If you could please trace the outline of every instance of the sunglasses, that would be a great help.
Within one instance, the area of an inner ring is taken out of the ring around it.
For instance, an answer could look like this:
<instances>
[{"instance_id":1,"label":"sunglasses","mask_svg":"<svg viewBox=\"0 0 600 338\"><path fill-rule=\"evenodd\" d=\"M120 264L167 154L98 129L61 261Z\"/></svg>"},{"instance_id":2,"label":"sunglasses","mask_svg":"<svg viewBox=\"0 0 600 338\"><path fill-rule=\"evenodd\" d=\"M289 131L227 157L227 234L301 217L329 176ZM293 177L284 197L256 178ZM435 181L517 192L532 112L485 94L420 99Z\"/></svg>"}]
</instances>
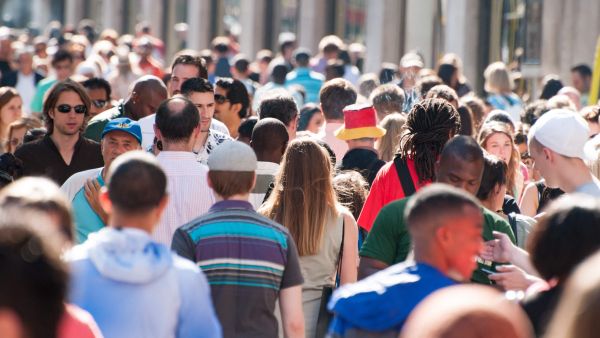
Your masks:
<instances>
[{"instance_id":1,"label":"sunglasses","mask_svg":"<svg viewBox=\"0 0 600 338\"><path fill-rule=\"evenodd\" d=\"M80 114L85 114L87 111L87 107L84 105L80 105L72 106L65 104L61 104L56 107L56 110L61 113L68 113L72 111L72 109L75 113Z\"/></svg>"},{"instance_id":2,"label":"sunglasses","mask_svg":"<svg viewBox=\"0 0 600 338\"><path fill-rule=\"evenodd\" d=\"M108 101L106 100L92 100L92 104L96 107L99 108L103 108L107 105Z\"/></svg>"},{"instance_id":3,"label":"sunglasses","mask_svg":"<svg viewBox=\"0 0 600 338\"><path fill-rule=\"evenodd\" d=\"M222 104L230 100L227 97L220 94L214 94L214 99L216 103L221 104Z\"/></svg>"}]
</instances>

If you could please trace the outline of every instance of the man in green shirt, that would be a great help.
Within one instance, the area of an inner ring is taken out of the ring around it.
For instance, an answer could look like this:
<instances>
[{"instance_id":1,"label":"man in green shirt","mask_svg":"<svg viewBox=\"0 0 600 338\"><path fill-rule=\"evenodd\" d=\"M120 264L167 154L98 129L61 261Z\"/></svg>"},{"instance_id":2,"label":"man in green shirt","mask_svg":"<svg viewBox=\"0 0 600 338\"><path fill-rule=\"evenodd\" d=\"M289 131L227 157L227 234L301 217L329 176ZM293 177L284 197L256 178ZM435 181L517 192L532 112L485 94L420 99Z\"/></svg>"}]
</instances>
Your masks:
<instances>
[{"instance_id":1,"label":"man in green shirt","mask_svg":"<svg viewBox=\"0 0 600 338\"><path fill-rule=\"evenodd\" d=\"M389 266L403 261L407 258L411 250L411 240L406 226L404 210L410 197L387 204L379 213L361 249L360 254L359 278L363 278ZM445 183L464 190L473 195L477 193L483 172L484 164L483 151L473 138L465 136L457 136L446 144L436 165L436 176L437 182ZM515 239L509 224L500 217L482 207L484 218L484 225L482 235L485 242L494 239L492 232L497 231L507 234L514 243ZM473 273L472 281L485 284L492 284L486 275L495 270L495 263L478 259L478 269Z\"/></svg>"},{"instance_id":2,"label":"man in green shirt","mask_svg":"<svg viewBox=\"0 0 600 338\"><path fill-rule=\"evenodd\" d=\"M108 122L116 118L128 118L135 121L154 113L159 104L167 98L167 90L162 80L149 74L138 79L134 84L129 96L125 101L121 101L118 105L95 116L90 120L84 133L84 137L100 142L102 133Z\"/></svg>"}]
</instances>

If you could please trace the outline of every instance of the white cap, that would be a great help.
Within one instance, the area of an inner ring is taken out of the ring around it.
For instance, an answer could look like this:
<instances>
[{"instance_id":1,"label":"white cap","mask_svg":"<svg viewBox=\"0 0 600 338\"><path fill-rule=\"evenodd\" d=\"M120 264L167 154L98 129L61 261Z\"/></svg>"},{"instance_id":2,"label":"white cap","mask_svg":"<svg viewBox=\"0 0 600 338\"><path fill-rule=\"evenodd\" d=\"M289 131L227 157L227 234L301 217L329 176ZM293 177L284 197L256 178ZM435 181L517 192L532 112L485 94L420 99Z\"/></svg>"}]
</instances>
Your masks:
<instances>
[{"instance_id":1,"label":"white cap","mask_svg":"<svg viewBox=\"0 0 600 338\"><path fill-rule=\"evenodd\" d=\"M579 158L583 160L589 159L584 150L584 148L590 136L590 130L586 122L581 116L576 113L566 109L553 109L541 116L530 129L528 137L529 141L534 138L542 145L561 155L568 157Z\"/></svg>"}]
</instances>

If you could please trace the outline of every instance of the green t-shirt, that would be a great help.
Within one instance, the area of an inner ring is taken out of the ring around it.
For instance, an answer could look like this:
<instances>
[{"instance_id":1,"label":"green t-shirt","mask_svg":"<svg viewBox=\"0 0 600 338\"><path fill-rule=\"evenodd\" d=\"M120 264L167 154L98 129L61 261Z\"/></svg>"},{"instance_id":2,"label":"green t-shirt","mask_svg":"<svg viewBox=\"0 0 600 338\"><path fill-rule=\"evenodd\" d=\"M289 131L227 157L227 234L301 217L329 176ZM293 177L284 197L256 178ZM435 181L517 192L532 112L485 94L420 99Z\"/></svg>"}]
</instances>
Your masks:
<instances>
[{"instance_id":1,"label":"green t-shirt","mask_svg":"<svg viewBox=\"0 0 600 338\"><path fill-rule=\"evenodd\" d=\"M122 102L116 106L101 113L95 116L89 121L84 133L84 137L99 142L101 141L101 135L106 125L109 121L117 118L124 117L124 107Z\"/></svg>"},{"instance_id":2,"label":"green t-shirt","mask_svg":"<svg viewBox=\"0 0 600 338\"><path fill-rule=\"evenodd\" d=\"M411 245L410 236L404 220L404 213L407 202L411 198L405 198L390 203L383 207L376 218L372 228L364 242L360 251L360 256L376 259L385 263L391 265L404 261L407 257L411 249ZM509 224L499 216L482 207L484 222L482 236L484 241L488 241L493 239L493 231L497 231L508 235L513 243L515 243L515 238L512 230ZM484 284L492 284L485 273L480 269L495 270L495 263L478 261L478 269L473 272L472 281Z\"/></svg>"}]
</instances>

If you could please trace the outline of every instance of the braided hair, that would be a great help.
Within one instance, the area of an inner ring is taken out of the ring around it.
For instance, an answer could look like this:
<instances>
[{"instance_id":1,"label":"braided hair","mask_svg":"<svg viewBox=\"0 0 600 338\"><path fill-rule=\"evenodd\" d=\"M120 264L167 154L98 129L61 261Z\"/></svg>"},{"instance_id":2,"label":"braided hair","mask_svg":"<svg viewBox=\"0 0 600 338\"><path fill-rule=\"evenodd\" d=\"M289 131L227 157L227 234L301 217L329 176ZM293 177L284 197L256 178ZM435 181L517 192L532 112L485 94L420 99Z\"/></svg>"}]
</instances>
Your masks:
<instances>
[{"instance_id":1,"label":"braided hair","mask_svg":"<svg viewBox=\"0 0 600 338\"><path fill-rule=\"evenodd\" d=\"M434 165L446 142L458 132L460 128L460 116L454 107L445 100L441 99L426 99L413 105L413 106L407 117L406 124L406 130L400 140L398 155L405 161L409 158L414 159L417 174L419 178L419 182L434 181L435 177Z\"/></svg>"}]
</instances>

